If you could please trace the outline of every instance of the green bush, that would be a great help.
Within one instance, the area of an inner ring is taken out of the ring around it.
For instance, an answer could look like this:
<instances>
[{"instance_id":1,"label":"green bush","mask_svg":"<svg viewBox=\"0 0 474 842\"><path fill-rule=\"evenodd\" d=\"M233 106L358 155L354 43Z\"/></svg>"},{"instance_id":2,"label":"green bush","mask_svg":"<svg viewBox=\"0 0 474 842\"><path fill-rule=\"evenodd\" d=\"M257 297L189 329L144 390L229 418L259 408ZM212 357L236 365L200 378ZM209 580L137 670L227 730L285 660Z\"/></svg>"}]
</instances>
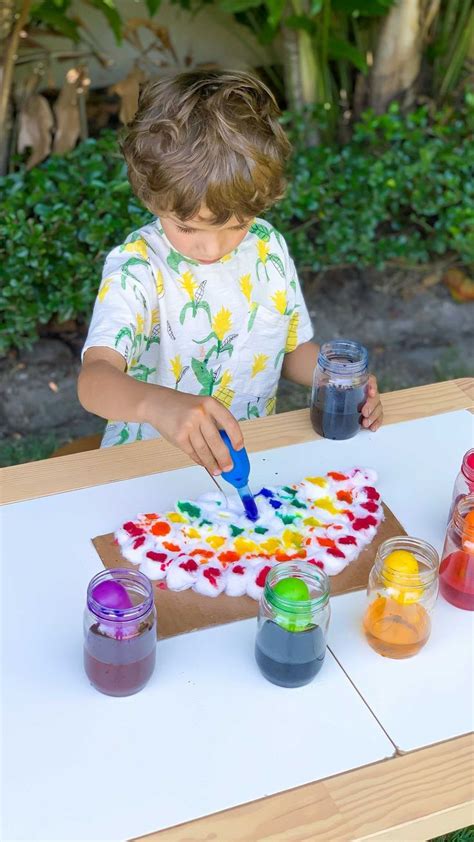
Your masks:
<instances>
[{"instance_id":1,"label":"green bush","mask_svg":"<svg viewBox=\"0 0 474 842\"><path fill-rule=\"evenodd\" d=\"M307 149L303 141L307 127L300 119L290 122L295 151L290 170L290 186L287 196L268 216L285 235L298 267L315 269L350 264L380 267L393 260L409 265L426 263L448 254L466 265L474 261L474 149L469 139L472 135L472 99L459 113L441 112L431 118L427 108L420 108L404 118L393 105L385 116L364 115L346 146L323 145ZM115 135L107 132L97 140L89 140L64 157L54 156L33 171L16 173L0 180L0 307L1 319L0 352L30 344L36 338L38 323L88 316L95 298L105 254L151 217L130 192Z\"/></svg>"}]
</instances>

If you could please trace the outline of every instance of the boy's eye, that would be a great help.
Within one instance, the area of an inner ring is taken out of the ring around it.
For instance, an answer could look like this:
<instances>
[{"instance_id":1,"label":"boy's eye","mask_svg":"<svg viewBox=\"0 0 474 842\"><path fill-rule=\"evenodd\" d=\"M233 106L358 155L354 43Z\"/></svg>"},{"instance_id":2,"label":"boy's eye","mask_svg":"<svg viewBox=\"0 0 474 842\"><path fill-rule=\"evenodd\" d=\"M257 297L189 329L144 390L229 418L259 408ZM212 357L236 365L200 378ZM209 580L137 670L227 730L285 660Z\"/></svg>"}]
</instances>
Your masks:
<instances>
[{"instance_id":1,"label":"boy's eye","mask_svg":"<svg viewBox=\"0 0 474 842\"><path fill-rule=\"evenodd\" d=\"M177 227L180 232L182 233L186 233L188 234L193 233L193 229L185 227L180 226L178 225Z\"/></svg>"}]
</instances>

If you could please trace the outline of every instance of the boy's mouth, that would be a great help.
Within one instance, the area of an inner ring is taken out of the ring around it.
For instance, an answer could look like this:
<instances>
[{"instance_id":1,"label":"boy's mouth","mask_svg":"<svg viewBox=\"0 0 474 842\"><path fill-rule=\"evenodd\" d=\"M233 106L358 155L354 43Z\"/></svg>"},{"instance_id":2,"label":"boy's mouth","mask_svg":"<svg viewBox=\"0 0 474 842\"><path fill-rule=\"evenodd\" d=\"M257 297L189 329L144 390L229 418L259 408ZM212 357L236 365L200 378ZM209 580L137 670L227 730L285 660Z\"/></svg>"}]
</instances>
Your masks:
<instances>
[{"instance_id":1,"label":"boy's mouth","mask_svg":"<svg viewBox=\"0 0 474 842\"><path fill-rule=\"evenodd\" d=\"M201 259L197 261L201 264L209 265L213 263L217 262L217 258L216 260L203 260Z\"/></svg>"}]
</instances>

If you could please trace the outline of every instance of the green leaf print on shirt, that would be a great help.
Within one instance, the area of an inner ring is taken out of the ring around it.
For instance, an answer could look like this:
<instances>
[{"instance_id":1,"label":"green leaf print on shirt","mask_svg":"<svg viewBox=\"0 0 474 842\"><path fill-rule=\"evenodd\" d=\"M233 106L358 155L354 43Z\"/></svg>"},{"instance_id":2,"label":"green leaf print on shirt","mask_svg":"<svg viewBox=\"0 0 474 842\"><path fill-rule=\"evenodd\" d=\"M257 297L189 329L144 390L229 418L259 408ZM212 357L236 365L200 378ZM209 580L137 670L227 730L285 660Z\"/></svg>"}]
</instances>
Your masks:
<instances>
[{"instance_id":1,"label":"green leaf print on shirt","mask_svg":"<svg viewBox=\"0 0 474 842\"><path fill-rule=\"evenodd\" d=\"M166 259L169 266L172 270L179 274L180 272L180 263L183 262L187 263L189 265L198 266L199 262L190 258L184 256L175 250L171 249Z\"/></svg>"},{"instance_id":2,"label":"green leaf print on shirt","mask_svg":"<svg viewBox=\"0 0 474 842\"><path fill-rule=\"evenodd\" d=\"M150 375L156 371L156 368L149 368L143 364L132 366L129 370L130 375L136 379L143 382L147 382Z\"/></svg>"},{"instance_id":3,"label":"green leaf print on shirt","mask_svg":"<svg viewBox=\"0 0 474 842\"><path fill-rule=\"evenodd\" d=\"M249 233L256 235L259 239L265 242L269 242L270 238L271 229L268 227L260 223L255 223L249 228Z\"/></svg>"},{"instance_id":4,"label":"green leaf print on shirt","mask_svg":"<svg viewBox=\"0 0 474 842\"><path fill-rule=\"evenodd\" d=\"M119 435L119 439L115 442L114 441L114 446L120 445L126 443L130 437L130 433L129 428L127 423L126 422L120 431Z\"/></svg>"},{"instance_id":5,"label":"green leaf print on shirt","mask_svg":"<svg viewBox=\"0 0 474 842\"><path fill-rule=\"evenodd\" d=\"M269 261L273 263L281 276L285 277L285 271L283 263L279 256L275 253L270 252L268 244L260 240L257 242L257 251L258 257L256 263L256 274L259 281L261 280L261 268L263 267L264 275L268 283L270 280L267 265Z\"/></svg>"},{"instance_id":6,"label":"green leaf print on shirt","mask_svg":"<svg viewBox=\"0 0 474 842\"><path fill-rule=\"evenodd\" d=\"M188 311L190 311L195 319L200 309L204 310L208 317L210 323L211 321L211 312L208 302L202 300L207 282L207 280L202 281L199 287L191 271L188 270L181 275L181 287L188 294L190 301L185 304L182 309L179 318L181 325L183 325Z\"/></svg>"},{"instance_id":7,"label":"green leaf print on shirt","mask_svg":"<svg viewBox=\"0 0 474 842\"><path fill-rule=\"evenodd\" d=\"M207 360L201 361L195 358L192 358L191 363L193 371L198 381L202 387L201 391L198 393L201 395L211 395L215 384L213 373L207 368Z\"/></svg>"},{"instance_id":8,"label":"green leaf print on shirt","mask_svg":"<svg viewBox=\"0 0 474 842\"><path fill-rule=\"evenodd\" d=\"M124 290L125 288L128 277L131 277L139 283L140 283L140 279L136 277L130 269L131 266L135 266L142 265L149 267L150 265L149 261L142 258L135 257L131 257L122 265L121 270L121 285Z\"/></svg>"}]
</instances>

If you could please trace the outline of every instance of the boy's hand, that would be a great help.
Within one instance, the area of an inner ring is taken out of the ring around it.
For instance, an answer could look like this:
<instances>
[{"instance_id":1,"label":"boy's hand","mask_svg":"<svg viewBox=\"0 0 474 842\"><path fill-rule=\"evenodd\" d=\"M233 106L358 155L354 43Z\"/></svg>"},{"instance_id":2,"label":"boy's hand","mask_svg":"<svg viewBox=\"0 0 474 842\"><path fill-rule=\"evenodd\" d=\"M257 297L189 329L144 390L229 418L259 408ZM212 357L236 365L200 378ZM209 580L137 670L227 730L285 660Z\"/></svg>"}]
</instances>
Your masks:
<instances>
[{"instance_id":1,"label":"boy's hand","mask_svg":"<svg viewBox=\"0 0 474 842\"><path fill-rule=\"evenodd\" d=\"M363 418L362 425L364 428L369 429L374 432L380 427L383 421L383 410L381 402L376 379L374 375L370 375L368 382L367 400L362 409L362 414Z\"/></svg>"},{"instance_id":2,"label":"boy's hand","mask_svg":"<svg viewBox=\"0 0 474 842\"><path fill-rule=\"evenodd\" d=\"M147 413L149 422L169 441L187 453L194 461L203 466L214 475L220 475L223 471L232 469L232 460L228 450L219 433L219 429L224 429L228 434L233 446L237 451L245 445L239 424L228 410L211 396L197 396L177 392L164 388L159 402L155 407L152 402L150 409Z\"/></svg>"}]
</instances>

